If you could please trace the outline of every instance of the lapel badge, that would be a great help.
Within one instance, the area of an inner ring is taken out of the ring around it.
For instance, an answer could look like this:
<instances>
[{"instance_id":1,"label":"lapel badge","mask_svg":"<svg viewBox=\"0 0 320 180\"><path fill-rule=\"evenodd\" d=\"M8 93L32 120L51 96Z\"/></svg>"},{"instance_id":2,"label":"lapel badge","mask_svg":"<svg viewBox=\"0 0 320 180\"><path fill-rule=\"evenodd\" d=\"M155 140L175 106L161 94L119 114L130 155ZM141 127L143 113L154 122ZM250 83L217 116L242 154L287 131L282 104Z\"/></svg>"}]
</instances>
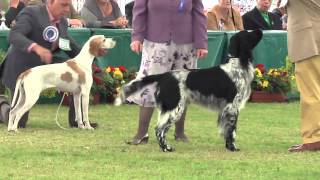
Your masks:
<instances>
[{"instance_id":1,"label":"lapel badge","mask_svg":"<svg viewBox=\"0 0 320 180\"><path fill-rule=\"evenodd\" d=\"M52 43L53 42L54 42L58 39L59 35L59 31L58 31L57 27L53 26L47 26L44 30L43 32L43 36L44 40L45 40Z\"/></svg>"}]
</instances>

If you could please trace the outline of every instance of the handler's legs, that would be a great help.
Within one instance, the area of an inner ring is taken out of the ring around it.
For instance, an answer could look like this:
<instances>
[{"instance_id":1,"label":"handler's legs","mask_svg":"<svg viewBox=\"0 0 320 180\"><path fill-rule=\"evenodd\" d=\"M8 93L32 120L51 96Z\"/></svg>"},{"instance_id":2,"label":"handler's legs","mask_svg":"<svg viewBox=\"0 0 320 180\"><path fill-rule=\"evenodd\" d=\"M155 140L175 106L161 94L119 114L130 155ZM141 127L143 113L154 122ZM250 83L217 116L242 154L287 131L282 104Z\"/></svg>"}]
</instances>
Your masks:
<instances>
[{"instance_id":1,"label":"handler's legs","mask_svg":"<svg viewBox=\"0 0 320 180\"><path fill-rule=\"evenodd\" d=\"M304 60L300 62L296 63L296 79L300 94L301 121L301 133L304 144L308 143L312 143L320 141L320 99L320 56L315 56Z\"/></svg>"}]
</instances>

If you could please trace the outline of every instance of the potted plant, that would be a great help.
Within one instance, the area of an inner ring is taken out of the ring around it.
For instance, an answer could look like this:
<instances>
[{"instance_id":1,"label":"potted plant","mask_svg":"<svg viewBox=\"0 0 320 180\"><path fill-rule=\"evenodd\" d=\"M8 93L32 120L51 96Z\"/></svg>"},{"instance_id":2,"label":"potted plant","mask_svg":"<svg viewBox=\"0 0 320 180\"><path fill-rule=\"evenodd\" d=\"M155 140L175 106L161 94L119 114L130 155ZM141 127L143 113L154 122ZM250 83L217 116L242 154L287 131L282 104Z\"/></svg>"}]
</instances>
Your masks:
<instances>
[{"instance_id":1,"label":"potted plant","mask_svg":"<svg viewBox=\"0 0 320 180\"><path fill-rule=\"evenodd\" d=\"M295 78L287 69L283 67L279 68L271 68L268 70L266 70L264 65L262 64L257 64L255 70L254 74L254 78L251 85L252 89L251 100L253 102L272 102L276 101L281 102L285 101L286 95L291 89L292 87L292 82Z\"/></svg>"},{"instance_id":2,"label":"potted plant","mask_svg":"<svg viewBox=\"0 0 320 180\"><path fill-rule=\"evenodd\" d=\"M129 70L122 66L117 67L107 66L104 71L105 73L103 77L103 79L105 87L105 92L106 102L108 103L112 103L117 95L118 95L120 88L125 84L129 82L135 78L136 76L136 71L133 69Z\"/></svg>"},{"instance_id":3,"label":"potted plant","mask_svg":"<svg viewBox=\"0 0 320 180\"><path fill-rule=\"evenodd\" d=\"M92 103L93 104L100 104L101 94L105 92L106 89L105 88L103 80L103 73L101 69L97 65L93 64L92 66L93 78L93 82L90 93L90 100Z\"/></svg>"},{"instance_id":4,"label":"potted plant","mask_svg":"<svg viewBox=\"0 0 320 180\"><path fill-rule=\"evenodd\" d=\"M0 50L0 64L2 64L6 55L6 53L4 51ZM3 86L2 81L0 81L0 94L5 94L6 89L4 85Z\"/></svg>"},{"instance_id":5,"label":"potted plant","mask_svg":"<svg viewBox=\"0 0 320 180\"><path fill-rule=\"evenodd\" d=\"M127 83L136 77L136 71L133 69L129 70L127 69L123 66L116 67L108 66L102 69L94 65L93 68L93 84L91 89L91 93L92 99L93 101L98 95L101 99L101 97L105 99L107 103L112 103L117 95L118 95L120 88L126 83Z\"/></svg>"}]
</instances>

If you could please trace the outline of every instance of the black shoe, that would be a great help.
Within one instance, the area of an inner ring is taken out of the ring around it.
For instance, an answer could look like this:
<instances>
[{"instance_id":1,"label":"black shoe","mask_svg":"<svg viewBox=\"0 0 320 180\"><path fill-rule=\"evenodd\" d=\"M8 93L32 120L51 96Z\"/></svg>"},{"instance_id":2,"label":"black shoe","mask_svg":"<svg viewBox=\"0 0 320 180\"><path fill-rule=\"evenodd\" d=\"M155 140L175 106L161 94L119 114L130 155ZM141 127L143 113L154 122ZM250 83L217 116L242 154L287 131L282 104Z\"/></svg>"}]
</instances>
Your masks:
<instances>
[{"instance_id":1,"label":"black shoe","mask_svg":"<svg viewBox=\"0 0 320 180\"><path fill-rule=\"evenodd\" d=\"M10 105L7 100L4 96L0 95L0 122L7 124L9 120Z\"/></svg>"},{"instance_id":2,"label":"black shoe","mask_svg":"<svg viewBox=\"0 0 320 180\"><path fill-rule=\"evenodd\" d=\"M144 136L140 138L134 137L133 139L126 141L127 144L132 145L147 144L148 142L148 138L149 140L148 134L144 135Z\"/></svg>"}]
</instances>

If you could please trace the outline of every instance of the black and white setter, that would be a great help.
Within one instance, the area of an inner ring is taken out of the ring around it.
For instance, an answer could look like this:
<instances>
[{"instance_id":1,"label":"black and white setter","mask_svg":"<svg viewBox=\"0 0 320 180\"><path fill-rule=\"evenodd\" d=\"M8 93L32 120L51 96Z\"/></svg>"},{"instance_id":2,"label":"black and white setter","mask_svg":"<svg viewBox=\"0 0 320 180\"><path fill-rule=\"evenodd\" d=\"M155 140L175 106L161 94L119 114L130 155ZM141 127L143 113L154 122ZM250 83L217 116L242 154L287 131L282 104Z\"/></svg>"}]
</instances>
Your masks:
<instances>
[{"instance_id":1,"label":"black and white setter","mask_svg":"<svg viewBox=\"0 0 320 180\"><path fill-rule=\"evenodd\" d=\"M193 102L219 112L218 121L218 125L220 130L220 134L224 137L226 144L226 148L231 151L239 151L235 144L235 137L239 112L249 98L251 91L251 82L254 76L254 70L252 62L252 50L262 38L262 33L259 29L250 32L246 31L240 31L230 38L229 53L229 58L228 63L206 69L187 70L178 70L156 75L151 75L138 80L134 80L124 87L121 94L116 101L116 105L120 105L127 97L148 84L156 83L157 89L155 96L157 107L160 110L158 122L155 130L158 142L161 148L165 152L174 150L166 141L166 133L172 125L174 123L179 120L189 102Z\"/></svg>"}]
</instances>

